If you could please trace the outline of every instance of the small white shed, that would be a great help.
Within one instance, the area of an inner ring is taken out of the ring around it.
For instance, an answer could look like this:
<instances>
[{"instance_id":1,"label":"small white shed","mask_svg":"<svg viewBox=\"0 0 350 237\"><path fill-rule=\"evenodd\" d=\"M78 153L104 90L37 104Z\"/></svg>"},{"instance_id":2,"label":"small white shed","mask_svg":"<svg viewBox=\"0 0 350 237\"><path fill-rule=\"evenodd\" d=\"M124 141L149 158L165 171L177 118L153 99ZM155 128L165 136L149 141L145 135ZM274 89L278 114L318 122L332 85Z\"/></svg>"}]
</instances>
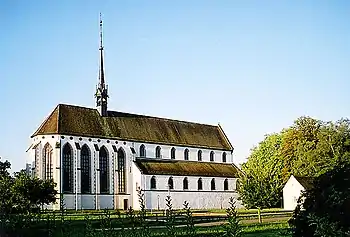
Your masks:
<instances>
[{"instance_id":1,"label":"small white shed","mask_svg":"<svg viewBox=\"0 0 350 237\"><path fill-rule=\"evenodd\" d=\"M290 175L292 176L289 179L286 183L283 189L283 199L284 209L287 210L294 210L297 205L297 202L301 194L301 192L306 190L312 187L313 179L314 178L308 177L303 177Z\"/></svg>"}]
</instances>

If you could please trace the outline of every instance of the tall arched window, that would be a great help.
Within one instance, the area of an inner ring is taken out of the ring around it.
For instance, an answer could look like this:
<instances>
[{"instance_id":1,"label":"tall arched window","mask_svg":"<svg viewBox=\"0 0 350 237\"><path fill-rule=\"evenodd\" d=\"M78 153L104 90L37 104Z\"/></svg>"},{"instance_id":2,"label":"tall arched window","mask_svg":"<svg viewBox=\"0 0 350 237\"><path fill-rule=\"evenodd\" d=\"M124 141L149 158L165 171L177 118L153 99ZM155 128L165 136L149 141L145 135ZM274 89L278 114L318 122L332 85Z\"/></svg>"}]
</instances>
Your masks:
<instances>
[{"instance_id":1,"label":"tall arched window","mask_svg":"<svg viewBox=\"0 0 350 237\"><path fill-rule=\"evenodd\" d=\"M222 155L222 162L226 163L226 152L223 152Z\"/></svg>"},{"instance_id":2,"label":"tall arched window","mask_svg":"<svg viewBox=\"0 0 350 237\"><path fill-rule=\"evenodd\" d=\"M86 144L84 144L81 149L81 193L91 193L91 155L90 150Z\"/></svg>"},{"instance_id":3,"label":"tall arched window","mask_svg":"<svg viewBox=\"0 0 350 237\"><path fill-rule=\"evenodd\" d=\"M155 151L156 157L157 158L161 158L161 150L160 146L157 146Z\"/></svg>"},{"instance_id":4,"label":"tall arched window","mask_svg":"<svg viewBox=\"0 0 350 237\"><path fill-rule=\"evenodd\" d=\"M197 184L198 190L202 190L203 189L202 182L202 178L199 178L197 182Z\"/></svg>"},{"instance_id":5,"label":"tall arched window","mask_svg":"<svg viewBox=\"0 0 350 237\"><path fill-rule=\"evenodd\" d=\"M176 153L176 149L173 147L171 150L171 159L175 159Z\"/></svg>"},{"instance_id":6,"label":"tall arched window","mask_svg":"<svg viewBox=\"0 0 350 237\"><path fill-rule=\"evenodd\" d=\"M146 157L146 150L144 145L142 144L140 147L140 157Z\"/></svg>"},{"instance_id":7,"label":"tall arched window","mask_svg":"<svg viewBox=\"0 0 350 237\"><path fill-rule=\"evenodd\" d=\"M186 148L184 152L184 160L189 160L189 150Z\"/></svg>"},{"instance_id":8,"label":"tall arched window","mask_svg":"<svg viewBox=\"0 0 350 237\"><path fill-rule=\"evenodd\" d=\"M53 165L52 156L53 150L50 144L48 143L44 146L43 153L43 179L52 179L53 177Z\"/></svg>"},{"instance_id":9,"label":"tall arched window","mask_svg":"<svg viewBox=\"0 0 350 237\"><path fill-rule=\"evenodd\" d=\"M108 152L105 146L103 146L100 148L99 155L99 162L100 180L100 193L108 193L109 191L109 177L108 179L109 173L109 165Z\"/></svg>"},{"instance_id":10,"label":"tall arched window","mask_svg":"<svg viewBox=\"0 0 350 237\"><path fill-rule=\"evenodd\" d=\"M35 149L35 159L34 166L35 164L34 174L36 177L40 177L39 171L40 169L40 152L39 145L37 145Z\"/></svg>"},{"instance_id":11,"label":"tall arched window","mask_svg":"<svg viewBox=\"0 0 350 237\"><path fill-rule=\"evenodd\" d=\"M211 181L211 190L215 190L215 180L214 177Z\"/></svg>"},{"instance_id":12,"label":"tall arched window","mask_svg":"<svg viewBox=\"0 0 350 237\"><path fill-rule=\"evenodd\" d=\"M121 193L125 193L126 191L126 181L125 183L126 175L126 166L125 153L123 149L121 147L118 151L118 192Z\"/></svg>"},{"instance_id":13,"label":"tall arched window","mask_svg":"<svg viewBox=\"0 0 350 237\"><path fill-rule=\"evenodd\" d=\"M224 189L225 191L229 189L228 186L228 179L225 179L224 182Z\"/></svg>"},{"instance_id":14,"label":"tall arched window","mask_svg":"<svg viewBox=\"0 0 350 237\"><path fill-rule=\"evenodd\" d=\"M156 189L156 177L154 176L152 176L150 183L151 189Z\"/></svg>"},{"instance_id":15,"label":"tall arched window","mask_svg":"<svg viewBox=\"0 0 350 237\"><path fill-rule=\"evenodd\" d=\"M168 187L170 190L174 189L173 179L171 176L168 180Z\"/></svg>"},{"instance_id":16,"label":"tall arched window","mask_svg":"<svg viewBox=\"0 0 350 237\"><path fill-rule=\"evenodd\" d=\"M73 157L72 150L71 146L67 143L68 144L65 144L63 148L62 172L63 178L62 176L63 186L63 192L68 193L72 193L73 191Z\"/></svg>"},{"instance_id":17,"label":"tall arched window","mask_svg":"<svg viewBox=\"0 0 350 237\"><path fill-rule=\"evenodd\" d=\"M188 190L188 180L186 176L183 180L183 188L184 190Z\"/></svg>"},{"instance_id":18,"label":"tall arched window","mask_svg":"<svg viewBox=\"0 0 350 237\"><path fill-rule=\"evenodd\" d=\"M213 151L211 151L210 154L210 161L214 161L214 155L215 155Z\"/></svg>"},{"instance_id":19,"label":"tall arched window","mask_svg":"<svg viewBox=\"0 0 350 237\"><path fill-rule=\"evenodd\" d=\"M200 149L198 152L198 156L197 154L198 157L198 161L202 161L202 152Z\"/></svg>"}]
</instances>

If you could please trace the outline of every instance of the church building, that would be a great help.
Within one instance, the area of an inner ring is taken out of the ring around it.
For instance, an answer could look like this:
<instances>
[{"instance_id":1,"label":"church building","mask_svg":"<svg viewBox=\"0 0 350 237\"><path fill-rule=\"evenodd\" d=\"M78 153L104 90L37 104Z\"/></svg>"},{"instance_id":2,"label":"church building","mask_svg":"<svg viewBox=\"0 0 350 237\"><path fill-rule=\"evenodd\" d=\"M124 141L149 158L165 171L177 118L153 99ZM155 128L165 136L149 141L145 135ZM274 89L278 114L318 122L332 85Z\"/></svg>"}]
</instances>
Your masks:
<instances>
[{"instance_id":1,"label":"church building","mask_svg":"<svg viewBox=\"0 0 350 237\"><path fill-rule=\"evenodd\" d=\"M210 125L108 110L108 89L104 75L102 33L102 23L100 19L100 60L99 81L96 91L96 109L64 104L58 104L31 137L31 145L27 151L30 157L30 163L32 174L42 179L53 179L57 184L59 195L57 203L47 208L57 209L61 208L72 209L126 209L130 206L135 209L139 209L137 189L141 189L145 196L146 209L156 210L165 208L165 199L169 194L172 199L174 208L182 208L184 200L189 202L192 209L213 209L226 208L230 197L237 199L236 182L240 171L234 163L233 156L233 147L220 125ZM242 205L237 200L237 206Z\"/></svg>"}]
</instances>

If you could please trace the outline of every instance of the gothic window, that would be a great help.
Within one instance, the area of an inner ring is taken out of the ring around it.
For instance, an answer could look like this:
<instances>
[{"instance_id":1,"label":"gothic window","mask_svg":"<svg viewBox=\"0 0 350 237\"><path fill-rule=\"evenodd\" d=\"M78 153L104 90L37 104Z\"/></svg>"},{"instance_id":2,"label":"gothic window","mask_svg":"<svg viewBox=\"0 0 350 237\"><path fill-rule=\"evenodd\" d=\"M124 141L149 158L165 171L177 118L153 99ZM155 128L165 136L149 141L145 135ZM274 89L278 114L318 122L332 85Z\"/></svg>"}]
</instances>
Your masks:
<instances>
[{"instance_id":1,"label":"gothic window","mask_svg":"<svg viewBox=\"0 0 350 237\"><path fill-rule=\"evenodd\" d=\"M43 153L43 179L52 179L53 177L53 163L52 158L53 150L50 144L48 143L44 146Z\"/></svg>"},{"instance_id":2,"label":"gothic window","mask_svg":"<svg viewBox=\"0 0 350 237\"><path fill-rule=\"evenodd\" d=\"M184 160L189 160L189 150L187 149L185 149L184 154Z\"/></svg>"},{"instance_id":3,"label":"gothic window","mask_svg":"<svg viewBox=\"0 0 350 237\"><path fill-rule=\"evenodd\" d=\"M225 179L224 182L224 189L226 192L229 188L228 187L228 179Z\"/></svg>"},{"instance_id":4,"label":"gothic window","mask_svg":"<svg viewBox=\"0 0 350 237\"><path fill-rule=\"evenodd\" d=\"M202 152L200 149L198 152L198 161L202 161Z\"/></svg>"},{"instance_id":5,"label":"gothic window","mask_svg":"<svg viewBox=\"0 0 350 237\"><path fill-rule=\"evenodd\" d=\"M188 190L188 180L186 176L183 180L183 188L184 190Z\"/></svg>"},{"instance_id":6,"label":"gothic window","mask_svg":"<svg viewBox=\"0 0 350 237\"><path fill-rule=\"evenodd\" d=\"M215 180L214 177L211 181L211 190L215 190Z\"/></svg>"},{"instance_id":7,"label":"gothic window","mask_svg":"<svg viewBox=\"0 0 350 237\"><path fill-rule=\"evenodd\" d=\"M222 162L226 163L226 152L223 152L222 157Z\"/></svg>"},{"instance_id":8,"label":"gothic window","mask_svg":"<svg viewBox=\"0 0 350 237\"><path fill-rule=\"evenodd\" d=\"M171 150L171 159L175 159L175 155L176 149L173 147Z\"/></svg>"},{"instance_id":9,"label":"gothic window","mask_svg":"<svg viewBox=\"0 0 350 237\"><path fill-rule=\"evenodd\" d=\"M126 185L125 181L126 177L126 163L124 150L121 147L118 151L117 157L118 163L118 192L121 193L126 193Z\"/></svg>"},{"instance_id":10,"label":"gothic window","mask_svg":"<svg viewBox=\"0 0 350 237\"><path fill-rule=\"evenodd\" d=\"M198 190L202 190L203 189L202 182L202 178L199 178L197 182Z\"/></svg>"},{"instance_id":11,"label":"gothic window","mask_svg":"<svg viewBox=\"0 0 350 237\"><path fill-rule=\"evenodd\" d=\"M63 192L68 193L72 193L73 191L73 155L71 146L68 143L64 145L63 150L62 170L63 180Z\"/></svg>"},{"instance_id":12,"label":"gothic window","mask_svg":"<svg viewBox=\"0 0 350 237\"><path fill-rule=\"evenodd\" d=\"M109 171L108 152L105 146L102 146L99 151L99 168L100 186L100 193L108 193L109 191L109 181L108 177L109 175Z\"/></svg>"},{"instance_id":13,"label":"gothic window","mask_svg":"<svg viewBox=\"0 0 350 237\"><path fill-rule=\"evenodd\" d=\"M146 157L146 150L144 145L142 144L140 147L140 157Z\"/></svg>"},{"instance_id":14,"label":"gothic window","mask_svg":"<svg viewBox=\"0 0 350 237\"><path fill-rule=\"evenodd\" d=\"M155 151L156 157L157 158L161 158L161 150L160 146L157 146Z\"/></svg>"},{"instance_id":15,"label":"gothic window","mask_svg":"<svg viewBox=\"0 0 350 237\"><path fill-rule=\"evenodd\" d=\"M174 189L173 180L173 179L171 176L168 180L168 186L169 190L170 190Z\"/></svg>"},{"instance_id":16,"label":"gothic window","mask_svg":"<svg viewBox=\"0 0 350 237\"><path fill-rule=\"evenodd\" d=\"M151 188L152 189L156 189L156 177L154 176L153 175L150 182L151 186L150 184Z\"/></svg>"},{"instance_id":17,"label":"gothic window","mask_svg":"<svg viewBox=\"0 0 350 237\"><path fill-rule=\"evenodd\" d=\"M214 152L212 150L210 153L210 161L214 161Z\"/></svg>"},{"instance_id":18,"label":"gothic window","mask_svg":"<svg viewBox=\"0 0 350 237\"><path fill-rule=\"evenodd\" d=\"M90 150L86 144L82 146L81 151L81 193L91 193L91 155Z\"/></svg>"}]
</instances>

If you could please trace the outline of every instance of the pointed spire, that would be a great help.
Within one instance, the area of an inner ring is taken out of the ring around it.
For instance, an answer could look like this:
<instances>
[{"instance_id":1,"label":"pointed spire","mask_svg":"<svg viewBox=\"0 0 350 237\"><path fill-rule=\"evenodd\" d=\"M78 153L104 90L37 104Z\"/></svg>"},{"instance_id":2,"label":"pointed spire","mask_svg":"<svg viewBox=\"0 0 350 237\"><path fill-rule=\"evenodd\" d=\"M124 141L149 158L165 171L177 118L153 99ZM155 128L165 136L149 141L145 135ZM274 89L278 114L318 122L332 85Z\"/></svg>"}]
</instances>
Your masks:
<instances>
[{"instance_id":1,"label":"pointed spire","mask_svg":"<svg viewBox=\"0 0 350 237\"><path fill-rule=\"evenodd\" d=\"M103 60L103 28L103 23L101 13L100 14L100 49L99 47L100 53L100 67L99 78L99 82L101 86L101 87L105 87L104 73Z\"/></svg>"},{"instance_id":2,"label":"pointed spire","mask_svg":"<svg viewBox=\"0 0 350 237\"><path fill-rule=\"evenodd\" d=\"M101 116L107 116L107 107L108 91L108 87L105 83L104 73L103 56L103 49L104 51L103 42L103 33L101 12L100 14L100 48L99 46L100 53L100 57L99 76L99 82L97 87L95 96L96 100L96 106L97 106Z\"/></svg>"}]
</instances>

